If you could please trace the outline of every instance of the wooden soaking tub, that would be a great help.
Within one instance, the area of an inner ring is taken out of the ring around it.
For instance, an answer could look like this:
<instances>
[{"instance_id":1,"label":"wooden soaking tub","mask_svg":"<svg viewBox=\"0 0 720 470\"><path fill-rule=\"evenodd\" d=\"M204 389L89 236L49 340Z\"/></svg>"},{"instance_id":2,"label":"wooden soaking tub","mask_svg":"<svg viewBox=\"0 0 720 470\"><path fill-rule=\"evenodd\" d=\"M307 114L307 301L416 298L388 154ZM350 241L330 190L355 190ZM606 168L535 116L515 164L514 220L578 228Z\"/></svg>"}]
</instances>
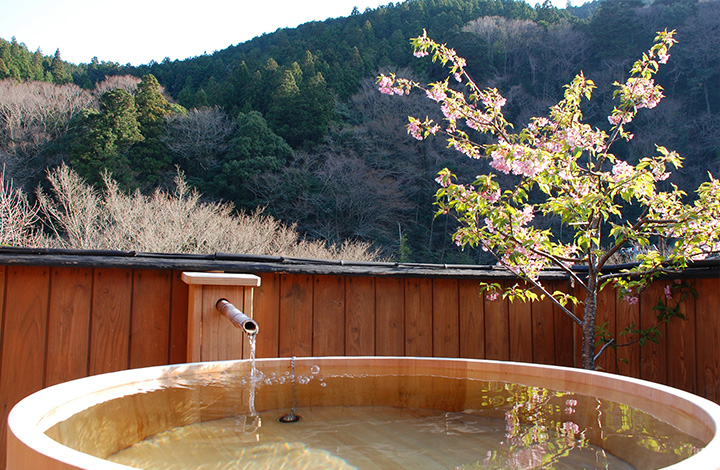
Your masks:
<instances>
[{"instance_id":1,"label":"wooden soaking tub","mask_svg":"<svg viewBox=\"0 0 720 470\"><path fill-rule=\"evenodd\" d=\"M559 367L479 360L391 357L325 357L259 360L254 380L250 360L190 364L130 370L85 378L44 389L22 400L9 415L7 469L121 469L128 463L143 468L172 468L171 455L193 467L209 460L209 443L229 443L231 466L213 468L266 468L297 456L306 468L362 468L365 461L379 468L501 468L509 462L517 468L529 468L560 457L590 452L594 458L621 459L635 468L720 469L719 405L679 390L631 378ZM324 447L311 439L334 420L341 424L328 432L330 443ZM484 449L480 444L490 440L492 428L499 433L499 449ZM143 447L159 453L161 465L154 467L145 456ZM302 417L297 423L278 423L289 415ZM353 455L339 453L349 447Z\"/></svg>"}]
</instances>

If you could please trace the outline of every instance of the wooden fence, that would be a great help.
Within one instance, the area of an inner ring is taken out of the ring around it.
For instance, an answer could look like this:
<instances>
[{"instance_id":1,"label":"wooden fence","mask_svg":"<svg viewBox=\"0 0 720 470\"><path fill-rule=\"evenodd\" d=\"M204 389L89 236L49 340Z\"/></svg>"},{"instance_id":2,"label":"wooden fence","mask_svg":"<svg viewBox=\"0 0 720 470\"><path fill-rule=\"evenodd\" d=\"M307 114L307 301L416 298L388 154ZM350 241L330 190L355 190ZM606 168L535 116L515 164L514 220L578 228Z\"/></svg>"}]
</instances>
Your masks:
<instances>
[{"instance_id":1,"label":"wooden fence","mask_svg":"<svg viewBox=\"0 0 720 470\"><path fill-rule=\"evenodd\" d=\"M480 358L534 362L572 366L578 364L579 330L548 301L531 304L487 300L478 295L478 278L400 275L315 274L243 270L261 276L262 285L255 293L255 318L260 326L257 357L352 355L397 355ZM130 368L186 362L188 288L180 279L181 272L197 270L189 263L186 269L164 269L0 264L0 395L4 411L0 439L0 462L4 462L7 413L21 398L41 388L72 379ZM607 351L599 365L603 369L675 386L720 402L720 276L691 279L700 296L681 304L688 321L675 319L660 343ZM666 282L657 282L644 292L636 306L617 300L611 291L599 300L600 323L608 321L615 332L634 322L642 327L655 320L654 307ZM553 280L554 288L569 288L565 281Z\"/></svg>"}]
</instances>

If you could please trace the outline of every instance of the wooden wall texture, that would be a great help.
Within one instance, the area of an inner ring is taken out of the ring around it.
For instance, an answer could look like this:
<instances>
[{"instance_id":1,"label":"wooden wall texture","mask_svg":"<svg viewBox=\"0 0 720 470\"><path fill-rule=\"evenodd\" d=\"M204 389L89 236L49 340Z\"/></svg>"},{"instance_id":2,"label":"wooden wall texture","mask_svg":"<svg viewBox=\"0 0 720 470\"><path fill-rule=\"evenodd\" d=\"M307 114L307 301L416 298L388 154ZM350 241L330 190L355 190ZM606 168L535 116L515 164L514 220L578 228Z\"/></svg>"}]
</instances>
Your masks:
<instances>
[{"instance_id":1,"label":"wooden wall texture","mask_svg":"<svg viewBox=\"0 0 720 470\"><path fill-rule=\"evenodd\" d=\"M478 295L478 279L377 277L364 276L258 273L263 284L255 293L255 318L260 326L257 357L353 355L399 355L479 358L533 362L571 366L579 364L579 330L549 302L529 304L485 300ZM180 270L24 266L0 266L0 396L3 408L0 441L0 462L4 463L7 412L22 398L46 386L85 376L130 368L186 362L188 287L180 280ZM605 353L599 364L602 369L668 384L720 402L720 277L692 280L700 296L682 304L687 321L675 320L659 345L635 346ZM612 291L600 298L600 324L608 320L616 332L633 322L643 326L654 320L652 308L662 294L664 282L658 282L642 293L638 305L617 301ZM569 287L560 281L553 281L560 290Z\"/></svg>"}]
</instances>

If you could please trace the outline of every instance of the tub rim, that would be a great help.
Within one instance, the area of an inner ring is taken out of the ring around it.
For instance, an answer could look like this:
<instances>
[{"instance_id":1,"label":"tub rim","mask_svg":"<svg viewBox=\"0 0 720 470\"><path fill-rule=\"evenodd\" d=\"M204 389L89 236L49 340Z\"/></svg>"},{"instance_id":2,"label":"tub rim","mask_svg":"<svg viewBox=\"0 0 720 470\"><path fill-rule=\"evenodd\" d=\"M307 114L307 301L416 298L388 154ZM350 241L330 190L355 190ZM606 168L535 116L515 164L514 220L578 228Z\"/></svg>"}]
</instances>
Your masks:
<instances>
[{"instance_id":1,"label":"tub rim","mask_svg":"<svg viewBox=\"0 0 720 470\"><path fill-rule=\"evenodd\" d=\"M328 356L324 357L299 357L295 358L297 365L347 362L362 363L375 367L404 366L441 367L448 370L472 370L485 372L484 380L495 380L532 386L539 386L616 400L618 395L635 389L630 405L647 411L651 402L668 408L668 413L688 416L700 420L704 430L712 435L707 445L694 456L665 468L671 470L720 470L720 405L685 391L640 379L596 371L549 365L478 359L389 356ZM51 386L29 395L13 407L8 416L7 451L7 469L13 470L15 463L33 455L47 462L46 468L65 468L115 470L131 468L77 451L57 442L44 433L50 427L76 413L96 404L124 395L129 391L152 390L162 387L177 376L223 372L251 360L239 360L212 362L200 362L125 370L86 377ZM257 359L259 369L264 364L289 363L290 357ZM66 466L55 466L52 461L60 462ZM86 399L95 396L94 402Z\"/></svg>"}]
</instances>

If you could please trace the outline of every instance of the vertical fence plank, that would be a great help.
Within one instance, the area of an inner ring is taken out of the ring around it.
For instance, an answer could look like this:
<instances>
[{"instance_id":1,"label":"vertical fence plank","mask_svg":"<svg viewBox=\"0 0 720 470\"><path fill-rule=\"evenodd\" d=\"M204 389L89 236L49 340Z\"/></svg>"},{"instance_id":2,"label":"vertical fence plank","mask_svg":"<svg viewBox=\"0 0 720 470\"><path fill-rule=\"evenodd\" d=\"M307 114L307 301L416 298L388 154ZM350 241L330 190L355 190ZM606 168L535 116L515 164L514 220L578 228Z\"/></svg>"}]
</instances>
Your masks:
<instances>
[{"instance_id":1,"label":"vertical fence plank","mask_svg":"<svg viewBox=\"0 0 720 470\"><path fill-rule=\"evenodd\" d=\"M5 303L6 281L6 272L7 268L4 265L0 267L0 352L4 344L4 331L3 327L4 323L6 305ZM4 406L2 416L0 416L0 439L3 442L0 442L0 469L5 468L6 450L6 427L7 406ZM3 404L5 399L3 390L5 389L4 382L0 382L0 397L3 397ZM0 360L0 380L3 380L2 369L2 364Z\"/></svg>"},{"instance_id":2,"label":"vertical fence plank","mask_svg":"<svg viewBox=\"0 0 720 470\"><path fill-rule=\"evenodd\" d=\"M7 267L3 265L0 268L0 351L3 344L3 334L2 327L5 316L6 304L5 305L6 282L6 277ZM0 460L0 464L4 462L4 460ZM0 363L0 374L2 373Z\"/></svg>"},{"instance_id":3,"label":"vertical fence plank","mask_svg":"<svg viewBox=\"0 0 720 470\"><path fill-rule=\"evenodd\" d=\"M261 276L261 287L255 288L254 297L254 316L259 328L259 332L257 336L256 353L259 358L271 358L278 357L279 341L280 293L280 275L273 273L263 273Z\"/></svg>"},{"instance_id":4,"label":"vertical fence plank","mask_svg":"<svg viewBox=\"0 0 720 470\"><path fill-rule=\"evenodd\" d=\"M340 356L344 354L345 348L345 285L344 278L340 276L315 276L314 281L313 308L313 337L312 348L314 356Z\"/></svg>"},{"instance_id":5,"label":"vertical fence plank","mask_svg":"<svg viewBox=\"0 0 720 470\"><path fill-rule=\"evenodd\" d=\"M619 347L616 353L618 373L631 377L640 378L641 347L639 343L631 343L639 338L637 334L627 334L616 337L620 345L627 344L629 345ZM640 324L640 310L638 304L631 304L623 299L616 299L616 309L617 325L616 330L618 334L625 329L635 325L634 328L639 328Z\"/></svg>"},{"instance_id":6,"label":"vertical fence plank","mask_svg":"<svg viewBox=\"0 0 720 470\"><path fill-rule=\"evenodd\" d=\"M425 278L410 278L405 280L405 355L412 356L433 356L433 284L431 279Z\"/></svg>"},{"instance_id":7,"label":"vertical fence plank","mask_svg":"<svg viewBox=\"0 0 720 470\"><path fill-rule=\"evenodd\" d=\"M510 360L521 362L532 362L534 342L533 334L535 329L534 324L534 309L532 303L517 300L508 304L508 316Z\"/></svg>"},{"instance_id":8,"label":"vertical fence plank","mask_svg":"<svg viewBox=\"0 0 720 470\"><path fill-rule=\"evenodd\" d=\"M662 336L658 344L647 342L641 349L641 366L640 370L642 379L660 383L666 383L667 375L667 329L664 325L660 327ZM641 329L651 327L657 324L657 313L653 308L663 294L663 283L653 282L641 293L639 302L640 308Z\"/></svg>"},{"instance_id":9,"label":"vertical fence plank","mask_svg":"<svg viewBox=\"0 0 720 470\"><path fill-rule=\"evenodd\" d=\"M130 357L130 368L167 364L169 360L170 308L171 279L169 271L136 270L134 274L132 301Z\"/></svg>"},{"instance_id":10,"label":"vertical fence plank","mask_svg":"<svg viewBox=\"0 0 720 470\"><path fill-rule=\"evenodd\" d=\"M616 330L617 326L616 313L616 291L608 286L599 293L597 301L596 326L601 328L605 324L611 338L617 338L617 334ZM617 372L616 363L616 356L614 348L608 346L596 362L597 370L613 373ZM601 345L595 349L595 355L599 352Z\"/></svg>"},{"instance_id":11,"label":"vertical fence plank","mask_svg":"<svg viewBox=\"0 0 720 470\"><path fill-rule=\"evenodd\" d=\"M373 355L375 351L375 279L371 277L347 277L346 282L346 313L345 354L349 356L356 356Z\"/></svg>"},{"instance_id":12,"label":"vertical fence plank","mask_svg":"<svg viewBox=\"0 0 720 470\"><path fill-rule=\"evenodd\" d=\"M51 284L48 320L48 331L45 387L88 375L89 330L92 298L92 270L88 268L51 268Z\"/></svg>"},{"instance_id":13,"label":"vertical fence plank","mask_svg":"<svg viewBox=\"0 0 720 470\"><path fill-rule=\"evenodd\" d=\"M1 352L4 342L3 329L5 314L6 305L5 304L6 280L6 266L2 265L0 268L0 378L2 374L1 357ZM0 460L1 465L5 460ZM4 457L2 454L0 457ZM0 427L2 424L0 422Z\"/></svg>"},{"instance_id":14,"label":"vertical fence plank","mask_svg":"<svg viewBox=\"0 0 720 470\"><path fill-rule=\"evenodd\" d=\"M16 266L7 268L7 285L3 334L0 396L3 408L2 419L0 423L0 455L5 456L7 428L6 427L7 415L12 407L24 397L44 387L45 353L46 344L50 267L24 267Z\"/></svg>"},{"instance_id":15,"label":"vertical fence plank","mask_svg":"<svg viewBox=\"0 0 720 470\"><path fill-rule=\"evenodd\" d=\"M188 318L189 286L181 280L182 271L173 271L171 275L171 294L170 317L170 332L169 359L171 364L181 363L186 362L187 352Z\"/></svg>"},{"instance_id":16,"label":"vertical fence plank","mask_svg":"<svg viewBox=\"0 0 720 470\"><path fill-rule=\"evenodd\" d=\"M582 357L583 353L582 347L583 339L583 332L582 327L576 323L574 323L573 331L574 335L575 352L574 359L574 366L579 368L583 367L582 363L583 359ZM585 316L584 312L585 308L585 304L584 303L587 296L587 291L580 285L576 283L573 289L575 297L578 299L578 304L573 307L576 317L583 321Z\"/></svg>"},{"instance_id":17,"label":"vertical fence plank","mask_svg":"<svg viewBox=\"0 0 720 470\"><path fill-rule=\"evenodd\" d=\"M556 356L556 335L554 305L550 299L546 298L532 303L532 361L543 364L556 364L559 362ZM553 282L546 282L544 287L552 293L555 288Z\"/></svg>"},{"instance_id":18,"label":"vertical fence plank","mask_svg":"<svg viewBox=\"0 0 720 470\"><path fill-rule=\"evenodd\" d=\"M702 396L714 401L720 404L720 316L717 309L720 304L720 278L700 279L696 281L700 301L696 305L696 327L697 343L696 347L697 367L697 393Z\"/></svg>"},{"instance_id":19,"label":"vertical fence plank","mask_svg":"<svg viewBox=\"0 0 720 470\"><path fill-rule=\"evenodd\" d=\"M479 282L476 280L468 279L459 281L460 342L460 357L481 359L486 357L485 354L484 302L482 297L479 292Z\"/></svg>"},{"instance_id":20,"label":"vertical fence plank","mask_svg":"<svg viewBox=\"0 0 720 470\"><path fill-rule=\"evenodd\" d=\"M404 355L404 292L403 280L399 278L376 278L376 331L375 354L379 356L400 356Z\"/></svg>"},{"instance_id":21,"label":"vertical fence plank","mask_svg":"<svg viewBox=\"0 0 720 470\"><path fill-rule=\"evenodd\" d=\"M575 323L569 315L556 305L553 305L554 338L555 350L555 360L554 364L569 367L573 366L575 353L574 348L574 327ZM570 287L569 282L563 281L554 281L548 285L551 293L557 291L570 292ZM572 304L570 304L568 309L572 310Z\"/></svg>"},{"instance_id":22,"label":"vertical fence plank","mask_svg":"<svg viewBox=\"0 0 720 470\"><path fill-rule=\"evenodd\" d=\"M281 285L279 329L279 357L298 356L311 356L313 339L312 335L313 321L313 290L312 275L286 274L281 278Z\"/></svg>"},{"instance_id":23,"label":"vertical fence plank","mask_svg":"<svg viewBox=\"0 0 720 470\"><path fill-rule=\"evenodd\" d=\"M683 302L679 304L680 312L686 319L675 318L669 323L667 337L668 361L667 384L690 392L695 392L695 369L696 355L695 346L696 340L695 336L696 326L696 299L690 294ZM675 293L672 299L666 299L666 302L673 306L679 301L680 293ZM670 285L672 281L662 283Z\"/></svg>"},{"instance_id":24,"label":"vertical fence plank","mask_svg":"<svg viewBox=\"0 0 720 470\"><path fill-rule=\"evenodd\" d=\"M508 315L508 300L500 297L494 300L486 299L484 304L485 322L485 328L486 358L496 360L509 360L510 356L509 326ZM502 289L506 288L507 282L502 282Z\"/></svg>"},{"instance_id":25,"label":"vertical fence plank","mask_svg":"<svg viewBox=\"0 0 720 470\"><path fill-rule=\"evenodd\" d=\"M127 369L129 362L130 322L132 286L132 271L124 269L95 269L94 273L90 347L89 370L90 375Z\"/></svg>"},{"instance_id":26,"label":"vertical fence plank","mask_svg":"<svg viewBox=\"0 0 720 470\"><path fill-rule=\"evenodd\" d=\"M433 317L433 357L460 357L459 319L458 282L454 279L435 279L432 281L433 293L432 297Z\"/></svg>"}]
</instances>

